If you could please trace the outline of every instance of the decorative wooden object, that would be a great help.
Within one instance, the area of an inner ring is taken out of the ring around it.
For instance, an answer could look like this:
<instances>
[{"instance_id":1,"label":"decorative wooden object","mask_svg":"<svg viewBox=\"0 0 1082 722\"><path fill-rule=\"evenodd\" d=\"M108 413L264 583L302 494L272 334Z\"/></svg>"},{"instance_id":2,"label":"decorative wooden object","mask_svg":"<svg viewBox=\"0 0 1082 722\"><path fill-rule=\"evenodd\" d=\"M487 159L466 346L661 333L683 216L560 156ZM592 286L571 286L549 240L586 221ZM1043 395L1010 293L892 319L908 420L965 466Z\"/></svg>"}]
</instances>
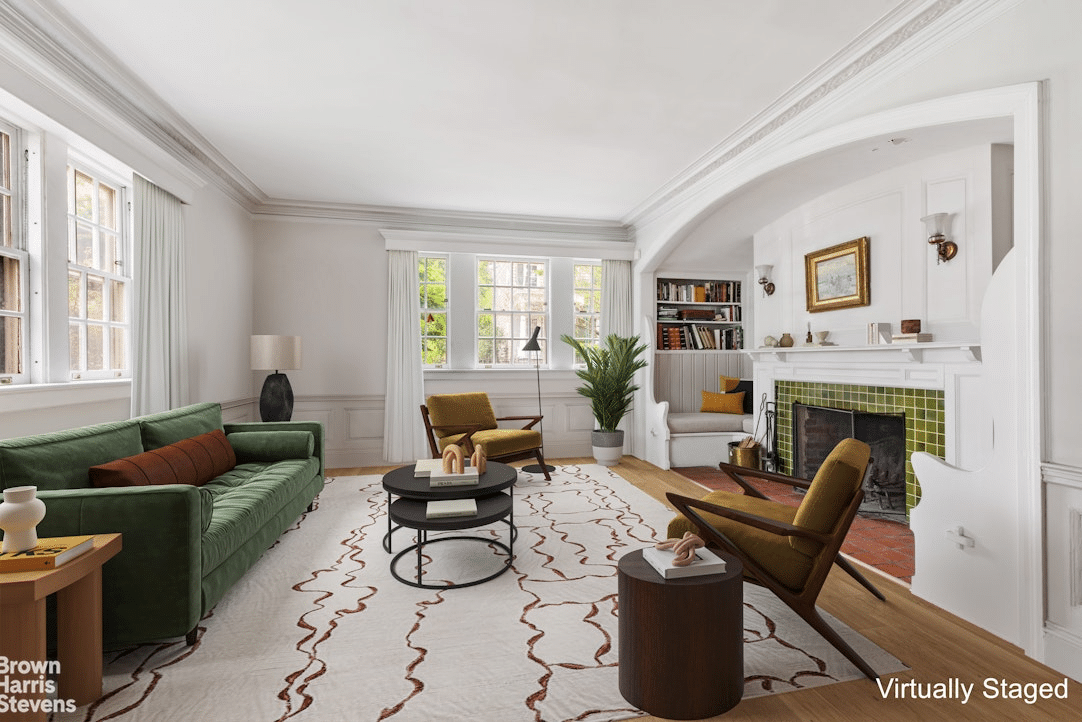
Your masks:
<instances>
[{"instance_id":1,"label":"decorative wooden object","mask_svg":"<svg viewBox=\"0 0 1082 722\"><path fill-rule=\"evenodd\" d=\"M456 444L452 444L444 449L442 458L443 460L442 469L444 473L464 473L464 454L462 448Z\"/></svg>"},{"instance_id":2,"label":"decorative wooden object","mask_svg":"<svg viewBox=\"0 0 1082 722\"><path fill-rule=\"evenodd\" d=\"M476 447L474 452L471 457L471 465L477 470L478 474L484 474L486 470L487 459L482 447Z\"/></svg>"}]
</instances>

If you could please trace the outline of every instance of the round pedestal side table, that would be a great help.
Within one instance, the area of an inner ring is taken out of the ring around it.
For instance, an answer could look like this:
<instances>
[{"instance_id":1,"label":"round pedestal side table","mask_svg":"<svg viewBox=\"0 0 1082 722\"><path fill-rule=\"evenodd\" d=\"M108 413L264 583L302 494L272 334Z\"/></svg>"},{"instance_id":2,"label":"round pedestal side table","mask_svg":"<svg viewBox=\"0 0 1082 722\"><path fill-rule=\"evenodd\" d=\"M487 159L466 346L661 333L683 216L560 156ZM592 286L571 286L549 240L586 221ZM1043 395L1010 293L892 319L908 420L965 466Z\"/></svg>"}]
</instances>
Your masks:
<instances>
[{"instance_id":1,"label":"round pedestal side table","mask_svg":"<svg viewBox=\"0 0 1082 722\"><path fill-rule=\"evenodd\" d=\"M670 719L702 719L720 714L734 707L741 699L744 687L743 642L742 565L735 557L717 552L726 562L725 573L685 577L665 580L643 557L640 549L621 557L618 567L619 690L629 703L654 716Z\"/></svg>"}]
</instances>

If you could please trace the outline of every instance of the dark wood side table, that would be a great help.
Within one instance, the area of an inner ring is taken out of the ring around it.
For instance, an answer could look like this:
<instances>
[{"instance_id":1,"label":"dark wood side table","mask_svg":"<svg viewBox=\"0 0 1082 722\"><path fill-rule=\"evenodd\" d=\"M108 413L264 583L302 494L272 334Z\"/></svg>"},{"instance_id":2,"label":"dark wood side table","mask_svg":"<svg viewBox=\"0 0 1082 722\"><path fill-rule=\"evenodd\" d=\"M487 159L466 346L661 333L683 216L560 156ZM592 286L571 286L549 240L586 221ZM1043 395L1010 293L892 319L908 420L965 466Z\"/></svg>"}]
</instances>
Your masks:
<instances>
[{"instance_id":1,"label":"dark wood side table","mask_svg":"<svg viewBox=\"0 0 1082 722\"><path fill-rule=\"evenodd\" d=\"M669 719L699 719L718 715L734 707L741 699L744 687L743 641L742 564L735 557L717 552L727 563L726 573L665 580L643 558L641 549L622 556L618 566L619 689L629 703L652 715Z\"/></svg>"},{"instance_id":2,"label":"dark wood side table","mask_svg":"<svg viewBox=\"0 0 1082 722\"><path fill-rule=\"evenodd\" d=\"M57 636L59 669L57 699L73 699L78 706L98 700L102 691L102 565L122 550L121 534L95 534L93 548L55 569L36 571L0 573L0 654L10 661L46 660L46 596L57 593ZM48 714L40 713L24 715L5 715L5 719L45 720ZM40 699L41 695L15 695L21 698ZM38 679L32 673L27 679ZM11 675L13 679L22 675Z\"/></svg>"}]
</instances>

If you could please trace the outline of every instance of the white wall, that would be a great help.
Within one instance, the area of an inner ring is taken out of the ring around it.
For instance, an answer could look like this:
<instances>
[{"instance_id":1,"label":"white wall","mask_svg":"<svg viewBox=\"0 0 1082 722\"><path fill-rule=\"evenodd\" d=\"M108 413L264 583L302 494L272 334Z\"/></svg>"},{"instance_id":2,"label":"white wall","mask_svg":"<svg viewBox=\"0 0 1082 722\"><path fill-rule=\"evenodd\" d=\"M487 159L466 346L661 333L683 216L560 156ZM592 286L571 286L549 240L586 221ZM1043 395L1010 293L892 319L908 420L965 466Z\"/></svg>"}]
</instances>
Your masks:
<instances>
[{"instance_id":1,"label":"white wall","mask_svg":"<svg viewBox=\"0 0 1082 722\"><path fill-rule=\"evenodd\" d=\"M770 297L754 294L755 312L754 345L762 345L764 336L789 332L800 344L811 326L812 331L830 331L830 341L843 346L864 345L868 322L888 322L898 334L901 319L921 319L922 331L932 333L936 341L979 341L980 304L993 270L993 209L991 201L994 175L1009 176L1009 169L995 148L984 146L949 153L884 172L832 191L794 209L758 231L754 236L755 262L772 264L776 292ZM864 236L869 236L870 306L815 313L806 311L805 254ZM919 218L934 212L951 213L951 238L959 244L959 254L948 263L936 264L935 247L923 241L927 234ZM1009 228L1003 230L1009 243Z\"/></svg>"}]
</instances>

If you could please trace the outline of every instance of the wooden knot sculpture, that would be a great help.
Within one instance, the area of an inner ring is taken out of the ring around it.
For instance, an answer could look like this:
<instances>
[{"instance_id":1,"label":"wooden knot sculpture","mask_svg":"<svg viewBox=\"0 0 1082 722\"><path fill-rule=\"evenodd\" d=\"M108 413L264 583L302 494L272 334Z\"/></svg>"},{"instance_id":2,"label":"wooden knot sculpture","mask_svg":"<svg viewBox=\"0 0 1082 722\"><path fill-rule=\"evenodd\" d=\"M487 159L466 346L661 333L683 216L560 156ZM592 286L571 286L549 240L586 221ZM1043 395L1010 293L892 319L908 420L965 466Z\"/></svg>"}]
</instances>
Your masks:
<instances>
[{"instance_id":1,"label":"wooden knot sculpture","mask_svg":"<svg viewBox=\"0 0 1082 722\"><path fill-rule=\"evenodd\" d=\"M475 450L471 457L471 465L476 469L478 474L484 474L486 470L487 459L484 450L478 446Z\"/></svg>"},{"instance_id":2,"label":"wooden knot sculpture","mask_svg":"<svg viewBox=\"0 0 1082 722\"><path fill-rule=\"evenodd\" d=\"M455 473L460 474L464 473L464 456L463 449L454 443L445 448L442 457L442 469L444 473Z\"/></svg>"},{"instance_id":3,"label":"wooden knot sculpture","mask_svg":"<svg viewBox=\"0 0 1082 722\"><path fill-rule=\"evenodd\" d=\"M666 541L655 544L655 548L663 550L666 549L672 549L674 553L674 558L672 562L674 566L681 567L690 565L696 558L695 550L698 548L704 548L705 544L701 538L688 530L681 539L667 539Z\"/></svg>"}]
</instances>

